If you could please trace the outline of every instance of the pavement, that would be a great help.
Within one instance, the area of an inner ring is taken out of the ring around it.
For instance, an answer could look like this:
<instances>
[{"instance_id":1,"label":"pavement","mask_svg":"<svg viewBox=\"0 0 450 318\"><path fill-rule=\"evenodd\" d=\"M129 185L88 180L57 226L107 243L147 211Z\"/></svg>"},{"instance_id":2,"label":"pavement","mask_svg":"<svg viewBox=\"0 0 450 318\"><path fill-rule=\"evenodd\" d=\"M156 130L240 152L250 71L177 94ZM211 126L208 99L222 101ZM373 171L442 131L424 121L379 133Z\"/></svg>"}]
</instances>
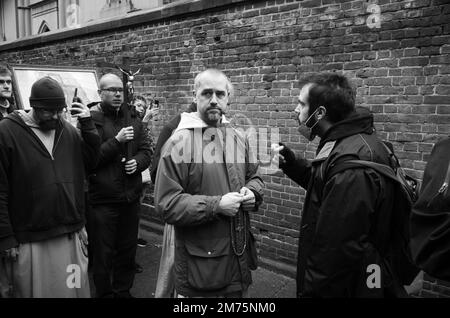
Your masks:
<instances>
[{"instance_id":1,"label":"pavement","mask_svg":"<svg viewBox=\"0 0 450 318\"><path fill-rule=\"evenodd\" d=\"M145 247L138 247L137 254L137 262L143 267L144 271L136 275L134 285L131 291L132 295L137 298L154 298L154 293L156 285L158 271L161 252L161 248L162 236L148 231L142 231L141 235L149 244ZM289 277L276 273L264 268L260 267L252 272L253 282L249 289L248 298L294 298L296 289L295 280Z\"/></svg>"}]
</instances>

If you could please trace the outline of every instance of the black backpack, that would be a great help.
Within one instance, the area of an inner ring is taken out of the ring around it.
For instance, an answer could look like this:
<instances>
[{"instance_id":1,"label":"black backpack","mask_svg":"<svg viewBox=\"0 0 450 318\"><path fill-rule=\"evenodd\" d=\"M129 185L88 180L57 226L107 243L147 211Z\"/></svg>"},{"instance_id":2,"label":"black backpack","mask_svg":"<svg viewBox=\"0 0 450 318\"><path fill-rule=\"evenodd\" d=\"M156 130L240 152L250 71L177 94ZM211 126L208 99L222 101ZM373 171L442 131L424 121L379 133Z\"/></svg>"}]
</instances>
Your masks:
<instances>
[{"instance_id":1,"label":"black backpack","mask_svg":"<svg viewBox=\"0 0 450 318\"><path fill-rule=\"evenodd\" d=\"M402 285L410 285L420 270L414 263L410 248L410 230L409 223L412 207L418 197L419 189L419 182L413 178L407 175L401 166L398 159L390 148L384 143L383 143L390 157L391 164L390 166L370 161L358 160L348 160L338 164L327 173L327 179L338 173L348 169L360 168L364 167L373 169L381 175L395 182L396 186L396 198L394 201L392 227L395 230L392 237L391 250L385 255L381 255L385 258Z\"/></svg>"}]
</instances>

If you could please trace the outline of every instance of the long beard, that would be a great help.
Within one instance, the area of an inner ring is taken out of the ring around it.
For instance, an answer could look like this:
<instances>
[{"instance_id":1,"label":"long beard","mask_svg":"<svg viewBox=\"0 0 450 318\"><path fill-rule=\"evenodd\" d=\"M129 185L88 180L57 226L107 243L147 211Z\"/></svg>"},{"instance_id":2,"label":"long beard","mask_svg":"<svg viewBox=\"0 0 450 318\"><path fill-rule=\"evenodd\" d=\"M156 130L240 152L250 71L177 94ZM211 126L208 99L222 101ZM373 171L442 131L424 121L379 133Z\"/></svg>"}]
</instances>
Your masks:
<instances>
[{"instance_id":1,"label":"long beard","mask_svg":"<svg viewBox=\"0 0 450 318\"><path fill-rule=\"evenodd\" d=\"M58 126L59 120L57 119L52 119L50 120L40 121L38 124L41 130L45 131L54 130Z\"/></svg>"},{"instance_id":2,"label":"long beard","mask_svg":"<svg viewBox=\"0 0 450 318\"><path fill-rule=\"evenodd\" d=\"M222 118L223 112L220 108L215 107L213 108L209 108L202 114L202 118L205 122L206 123L211 126L217 126L220 122ZM213 109L216 111L209 111Z\"/></svg>"}]
</instances>

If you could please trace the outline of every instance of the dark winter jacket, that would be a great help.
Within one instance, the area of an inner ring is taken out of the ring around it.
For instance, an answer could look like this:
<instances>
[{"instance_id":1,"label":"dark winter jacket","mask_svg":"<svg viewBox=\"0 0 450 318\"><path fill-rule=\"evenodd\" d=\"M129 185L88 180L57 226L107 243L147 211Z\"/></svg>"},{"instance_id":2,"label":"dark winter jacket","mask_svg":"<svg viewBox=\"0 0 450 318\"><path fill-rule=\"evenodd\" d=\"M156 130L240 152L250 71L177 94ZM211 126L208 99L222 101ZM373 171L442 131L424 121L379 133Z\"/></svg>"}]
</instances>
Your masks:
<instances>
[{"instance_id":1,"label":"dark winter jacket","mask_svg":"<svg viewBox=\"0 0 450 318\"><path fill-rule=\"evenodd\" d=\"M100 158L97 166L89 178L89 198L92 205L100 204L132 202L139 199L142 189L142 181L141 172L149 167L151 160L151 152L146 132L142 123L135 112L131 111L131 121L128 125L133 126L134 132L134 139L131 143L132 151L132 156L128 160L135 159L137 162L137 171L129 176L125 172L124 163L121 159L126 157L126 144L121 144L115 137L122 128L127 126L122 106L118 111L111 107L99 104L91 108L91 113L102 141L100 152Z\"/></svg>"},{"instance_id":2,"label":"dark winter jacket","mask_svg":"<svg viewBox=\"0 0 450 318\"><path fill-rule=\"evenodd\" d=\"M298 159L281 167L288 176L307 190L301 222L298 255L297 280L297 293L299 297L379 297L388 296L387 286L392 284L393 275L386 267L382 258L389 246L394 184L369 168L348 169L328 178L329 170L347 160L367 160L389 165L388 153L374 131L372 114L366 113L355 113L347 119L333 125L321 139L315 160ZM369 275L367 271L370 264L378 264L381 268L381 280L386 286L370 289L366 283Z\"/></svg>"},{"instance_id":3,"label":"dark winter jacket","mask_svg":"<svg viewBox=\"0 0 450 318\"><path fill-rule=\"evenodd\" d=\"M415 260L418 266L433 277L445 280L450 282L450 193L448 176L450 163L450 138L446 138L436 144L432 151L424 173L420 196L413 209L411 220L411 249Z\"/></svg>"},{"instance_id":4,"label":"dark winter jacket","mask_svg":"<svg viewBox=\"0 0 450 318\"><path fill-rule=\"evenodd\" d=\"M85 206L84 193L85 170L95 166L99 153L100 139L91 118L81 119L81 137L79 131L66 121L61 121L55 132L55 139L52 156L47 150L41 141L24 122L18 113L14 112L0 122L0 251L14 247L19 243L33 242L44 240L81 229L84 225Z\"/></svg>"}]
</instances>

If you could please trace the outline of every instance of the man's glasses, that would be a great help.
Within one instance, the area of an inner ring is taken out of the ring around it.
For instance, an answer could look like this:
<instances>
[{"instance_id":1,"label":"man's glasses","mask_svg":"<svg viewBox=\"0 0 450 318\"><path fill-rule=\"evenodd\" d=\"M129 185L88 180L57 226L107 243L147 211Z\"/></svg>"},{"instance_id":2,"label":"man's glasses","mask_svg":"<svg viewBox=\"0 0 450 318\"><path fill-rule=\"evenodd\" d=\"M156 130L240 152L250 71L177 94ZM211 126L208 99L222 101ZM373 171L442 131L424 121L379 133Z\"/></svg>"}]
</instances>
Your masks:
<instances>
[{"instance_id":1,"label":"man's glasses","mask_svg":"<svg viewBox=\"0 0 450 318\"><path fill-rule=\"evenodd\" d=\"M9 85L13 84L12 83L12 81L10 80L6 80L0 79L0 85L4 85L5 83Z\"/></svg>"},{"instance_id":2,"label":"man's glasses","mask_svg":"<svg viewBox=\"0 0 450 318\"><path fill-rule=\"evenodd\" d=\"M55 114L57 115L61 115L64 111L64 109L59 110L55 110L39 109L35 109L43 115L47 117L54 116Z\"/></svg>"},{"instance_id":3,"label":"man's glasses","mask_svg":"<svg viewBox=\"0 0 450 318\"><path fill-rule=\"evenodd\" d=\"M100 89L103 91L107 91L107 92L115 94L117 92L119 93L123 93L123 88L108 88L104 89Z\"/></svg>"}]
</instances>

